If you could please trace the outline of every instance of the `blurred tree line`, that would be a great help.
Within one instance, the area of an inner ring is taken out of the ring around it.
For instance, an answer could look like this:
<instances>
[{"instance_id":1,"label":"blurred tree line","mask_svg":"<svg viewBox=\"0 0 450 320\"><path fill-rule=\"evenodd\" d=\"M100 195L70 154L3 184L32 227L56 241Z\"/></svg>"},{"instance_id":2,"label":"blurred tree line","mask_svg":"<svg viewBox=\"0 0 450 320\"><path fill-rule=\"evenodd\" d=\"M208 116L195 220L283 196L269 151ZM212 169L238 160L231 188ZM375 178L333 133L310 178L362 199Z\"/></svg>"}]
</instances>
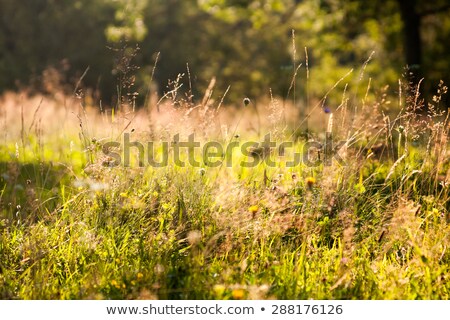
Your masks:
<instances>
[{"instance_id":1,"label":"blurred tree line","mask_svg":"<svg viewBox=\"0 0 450 320\"><path fill-rule=\"evenodd\" d=\"M0 90L31 88L42 91L51 91L53 86L65 86L69 92L76 89L91 90L106 104L114 104L114 97L121 94L137 92L144 98L149 87L156 88L160 94L167 92L180 73L184 92L193 94L195 99L200 99L212 78L217 77L215 95L220 96L231 86L227 96L230 102L240 101L243 96L257 97L268 94L270 88L274 95L291 98L304 96L307 90L310 95L321 97L352 68L356 70L347 80L352 83L359 81L359 71L370 57L370 61L365 68L365 79L371 77L374 89L389 85L395 88L401 75L413 72L415 76L410 79L413 83L425 76L424 91L433 91L440 79L450 82L450 6L447 0L426 1L410 0L365 1L361 0L66 0L0 0ZM295 90L289 90L295 70L300 65ZM306 84L306 55L310 78Z\"/></svg>"}]
</instances>

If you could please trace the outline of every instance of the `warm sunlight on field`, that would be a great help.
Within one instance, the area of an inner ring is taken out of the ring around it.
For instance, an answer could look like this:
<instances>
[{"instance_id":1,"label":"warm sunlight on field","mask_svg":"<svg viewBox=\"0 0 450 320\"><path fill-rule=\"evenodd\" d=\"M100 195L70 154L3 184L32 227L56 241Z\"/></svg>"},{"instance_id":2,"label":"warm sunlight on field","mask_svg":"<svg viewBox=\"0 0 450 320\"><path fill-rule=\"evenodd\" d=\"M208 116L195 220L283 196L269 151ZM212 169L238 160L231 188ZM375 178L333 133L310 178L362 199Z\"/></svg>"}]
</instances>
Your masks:
<instances>
[{"instance_id":1,"label":"warm sunlight on field","mask_svg":"<svg viewBox=\"0 0 450 320\"><path fill-rule=\"evenodd\" d=\"M186 298L253 299L275 298L282 299L369 299L449 299L449 153L448 148L449 120L447 115L430 109L428 118L416 113L417 101L409 98L399 102L403 109L395 116L386 115L382 100L365 101L356 111L349 110L346 99L331 111L323 109L319 101L311 110L309 137L296 136L296 128L303 124L293 106L275 98L223 106L219 100L196 105L169 99L135 112L126 104L114 111L89 105L89 99L71 98L58 93L51 96L32 96L8 93L1 98L2 151L0 160L1 216L1 294L3 298L66 299L150 299ZM190 150L186 144L191 134L199 146ZM213 142L215 148L205 150L205 144ZM301 156L301 161L293 162L295 152ZM155 143L150 154L147 142ZM177 144L180 148L178 164L176 157ZM113 149L104 146L118 141ZM167 150L167 163L161 162ZM151 159L163 164L151 165ZM270 133L271 146L265 138ZM237 148L227 148L234 142Z\"/></svg>"},{"instance_id":2,"label":"warm sunlight on field","mask_svg":"<svg viewBox=\"0 0 450 320\"><path fill-rule=\"evenodd\" d=\"M448 0L421 1L417 0L88 0L66 1L44 0L0 0L0 300L97 299L94 312L73 300L71 306L99 319L120 305L100 306L112 300L156 299L217 300L271 299L292 300L292 305L273 304L273 314L315 316L329 305L336 316L384 318L389 306L402 313L408 304L359 304L366 313L357 313L357 306L328 303L300 310L301 300L432 300L450 300L450 100L447 87L450 82L450 5ZM35 311L32 301L0 304L0 317L18 319L10 310ZM417 304L407 312L438 312L449 305ZM36 316L61 316L42 303ZM63 303L64 317L84 318ZM269 314L268 301L254 309Z\"/></svg>"}]
</instances>

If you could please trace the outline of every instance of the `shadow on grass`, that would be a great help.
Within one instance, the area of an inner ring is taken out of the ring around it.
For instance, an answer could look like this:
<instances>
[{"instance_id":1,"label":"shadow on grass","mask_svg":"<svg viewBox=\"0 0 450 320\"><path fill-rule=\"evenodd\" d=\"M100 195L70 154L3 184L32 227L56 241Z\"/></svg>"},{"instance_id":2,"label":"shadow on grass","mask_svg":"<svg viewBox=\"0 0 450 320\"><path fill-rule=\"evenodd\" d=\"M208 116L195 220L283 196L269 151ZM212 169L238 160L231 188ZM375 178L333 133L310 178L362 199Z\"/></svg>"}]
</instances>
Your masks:
<instances>
[{"instance_id":1,"label":"shadow on grass","mask_svg":"<svg viewBox=\"0 0 450 320\"><path fill-rule=\"evenodd\" d=\"M20 219L22 221L34 222L44 215L49 213L56 209L61 203L64 191L63 186L68 186L71 178L69 169L62 165L49 162L23 163L12 161L10 162L0 162L0 219L6 219L10 221L16 221Z\"/></svg>"}]
</instances>

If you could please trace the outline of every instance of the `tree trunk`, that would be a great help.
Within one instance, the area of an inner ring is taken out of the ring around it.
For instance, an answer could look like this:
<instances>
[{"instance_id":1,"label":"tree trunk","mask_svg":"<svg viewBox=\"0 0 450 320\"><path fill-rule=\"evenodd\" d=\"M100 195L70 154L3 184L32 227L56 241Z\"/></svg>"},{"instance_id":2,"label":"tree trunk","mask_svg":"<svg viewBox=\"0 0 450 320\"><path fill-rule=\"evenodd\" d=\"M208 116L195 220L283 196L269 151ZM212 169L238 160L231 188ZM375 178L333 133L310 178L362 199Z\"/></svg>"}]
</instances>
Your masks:
<instances>
[{"instance_id":1,"label":"tree trunk","mask_svg":"<svg viewBox=\"0 0 450 320\"><path fill-rule=\"evenodd\" d=\"M404 56L409 70L412 74L412 79L413 84L417 84L420 80L422 76L421 64L422 62L422 45L420 32L421 18L420 14L417 11L416 6L417 0L397 0L400 10L403 26Z\"/></svg>"}]
</instances>

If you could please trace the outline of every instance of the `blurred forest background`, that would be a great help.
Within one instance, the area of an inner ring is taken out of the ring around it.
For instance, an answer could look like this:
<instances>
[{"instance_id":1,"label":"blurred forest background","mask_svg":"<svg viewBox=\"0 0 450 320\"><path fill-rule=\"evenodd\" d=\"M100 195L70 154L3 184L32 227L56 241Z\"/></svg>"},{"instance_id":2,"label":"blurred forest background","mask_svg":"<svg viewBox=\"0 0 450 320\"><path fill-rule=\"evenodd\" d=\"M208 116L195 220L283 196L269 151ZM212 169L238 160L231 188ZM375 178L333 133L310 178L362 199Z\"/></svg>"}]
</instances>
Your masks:
<instances>
[{"instance_id":1,"label":"blurred forest background","mask_svg":"<svg viewBox=\"0 0 450 320\"><path fill-rule=\"evenodd\" d=\"M72 0L0 0L0 91L13 90L33 90L46 93L63 88L70 94L76 89L88 93L105 104L113 105L118 93L125 89L128 94L139 93L141 103L149 89L162 94L170 89L179 74L185 74L180 80L186 93L192 87L194 98L201 99L212 78L217 78L215 94L221 95L231 86L227 96L228 103L239 101L245 96L256 97L267 95L271 88L273 95L286 97L296 68L301 64L297 78L306 79L306 46L310 76L308 84L298 79L297 97L307 93L320 98L351 69L355 69L353 78L357 79L364 62L371 58L365 70L365 77L370 78L375 91L388 85L393 95L398 89L398 80L411 72L416 76L411 81L424 77L423 92L432 94L442 78L448 85L450 78L450 3L446 0L427 1L413 0L366 1L360 0Z\"/></svg>"}]
</instances>

